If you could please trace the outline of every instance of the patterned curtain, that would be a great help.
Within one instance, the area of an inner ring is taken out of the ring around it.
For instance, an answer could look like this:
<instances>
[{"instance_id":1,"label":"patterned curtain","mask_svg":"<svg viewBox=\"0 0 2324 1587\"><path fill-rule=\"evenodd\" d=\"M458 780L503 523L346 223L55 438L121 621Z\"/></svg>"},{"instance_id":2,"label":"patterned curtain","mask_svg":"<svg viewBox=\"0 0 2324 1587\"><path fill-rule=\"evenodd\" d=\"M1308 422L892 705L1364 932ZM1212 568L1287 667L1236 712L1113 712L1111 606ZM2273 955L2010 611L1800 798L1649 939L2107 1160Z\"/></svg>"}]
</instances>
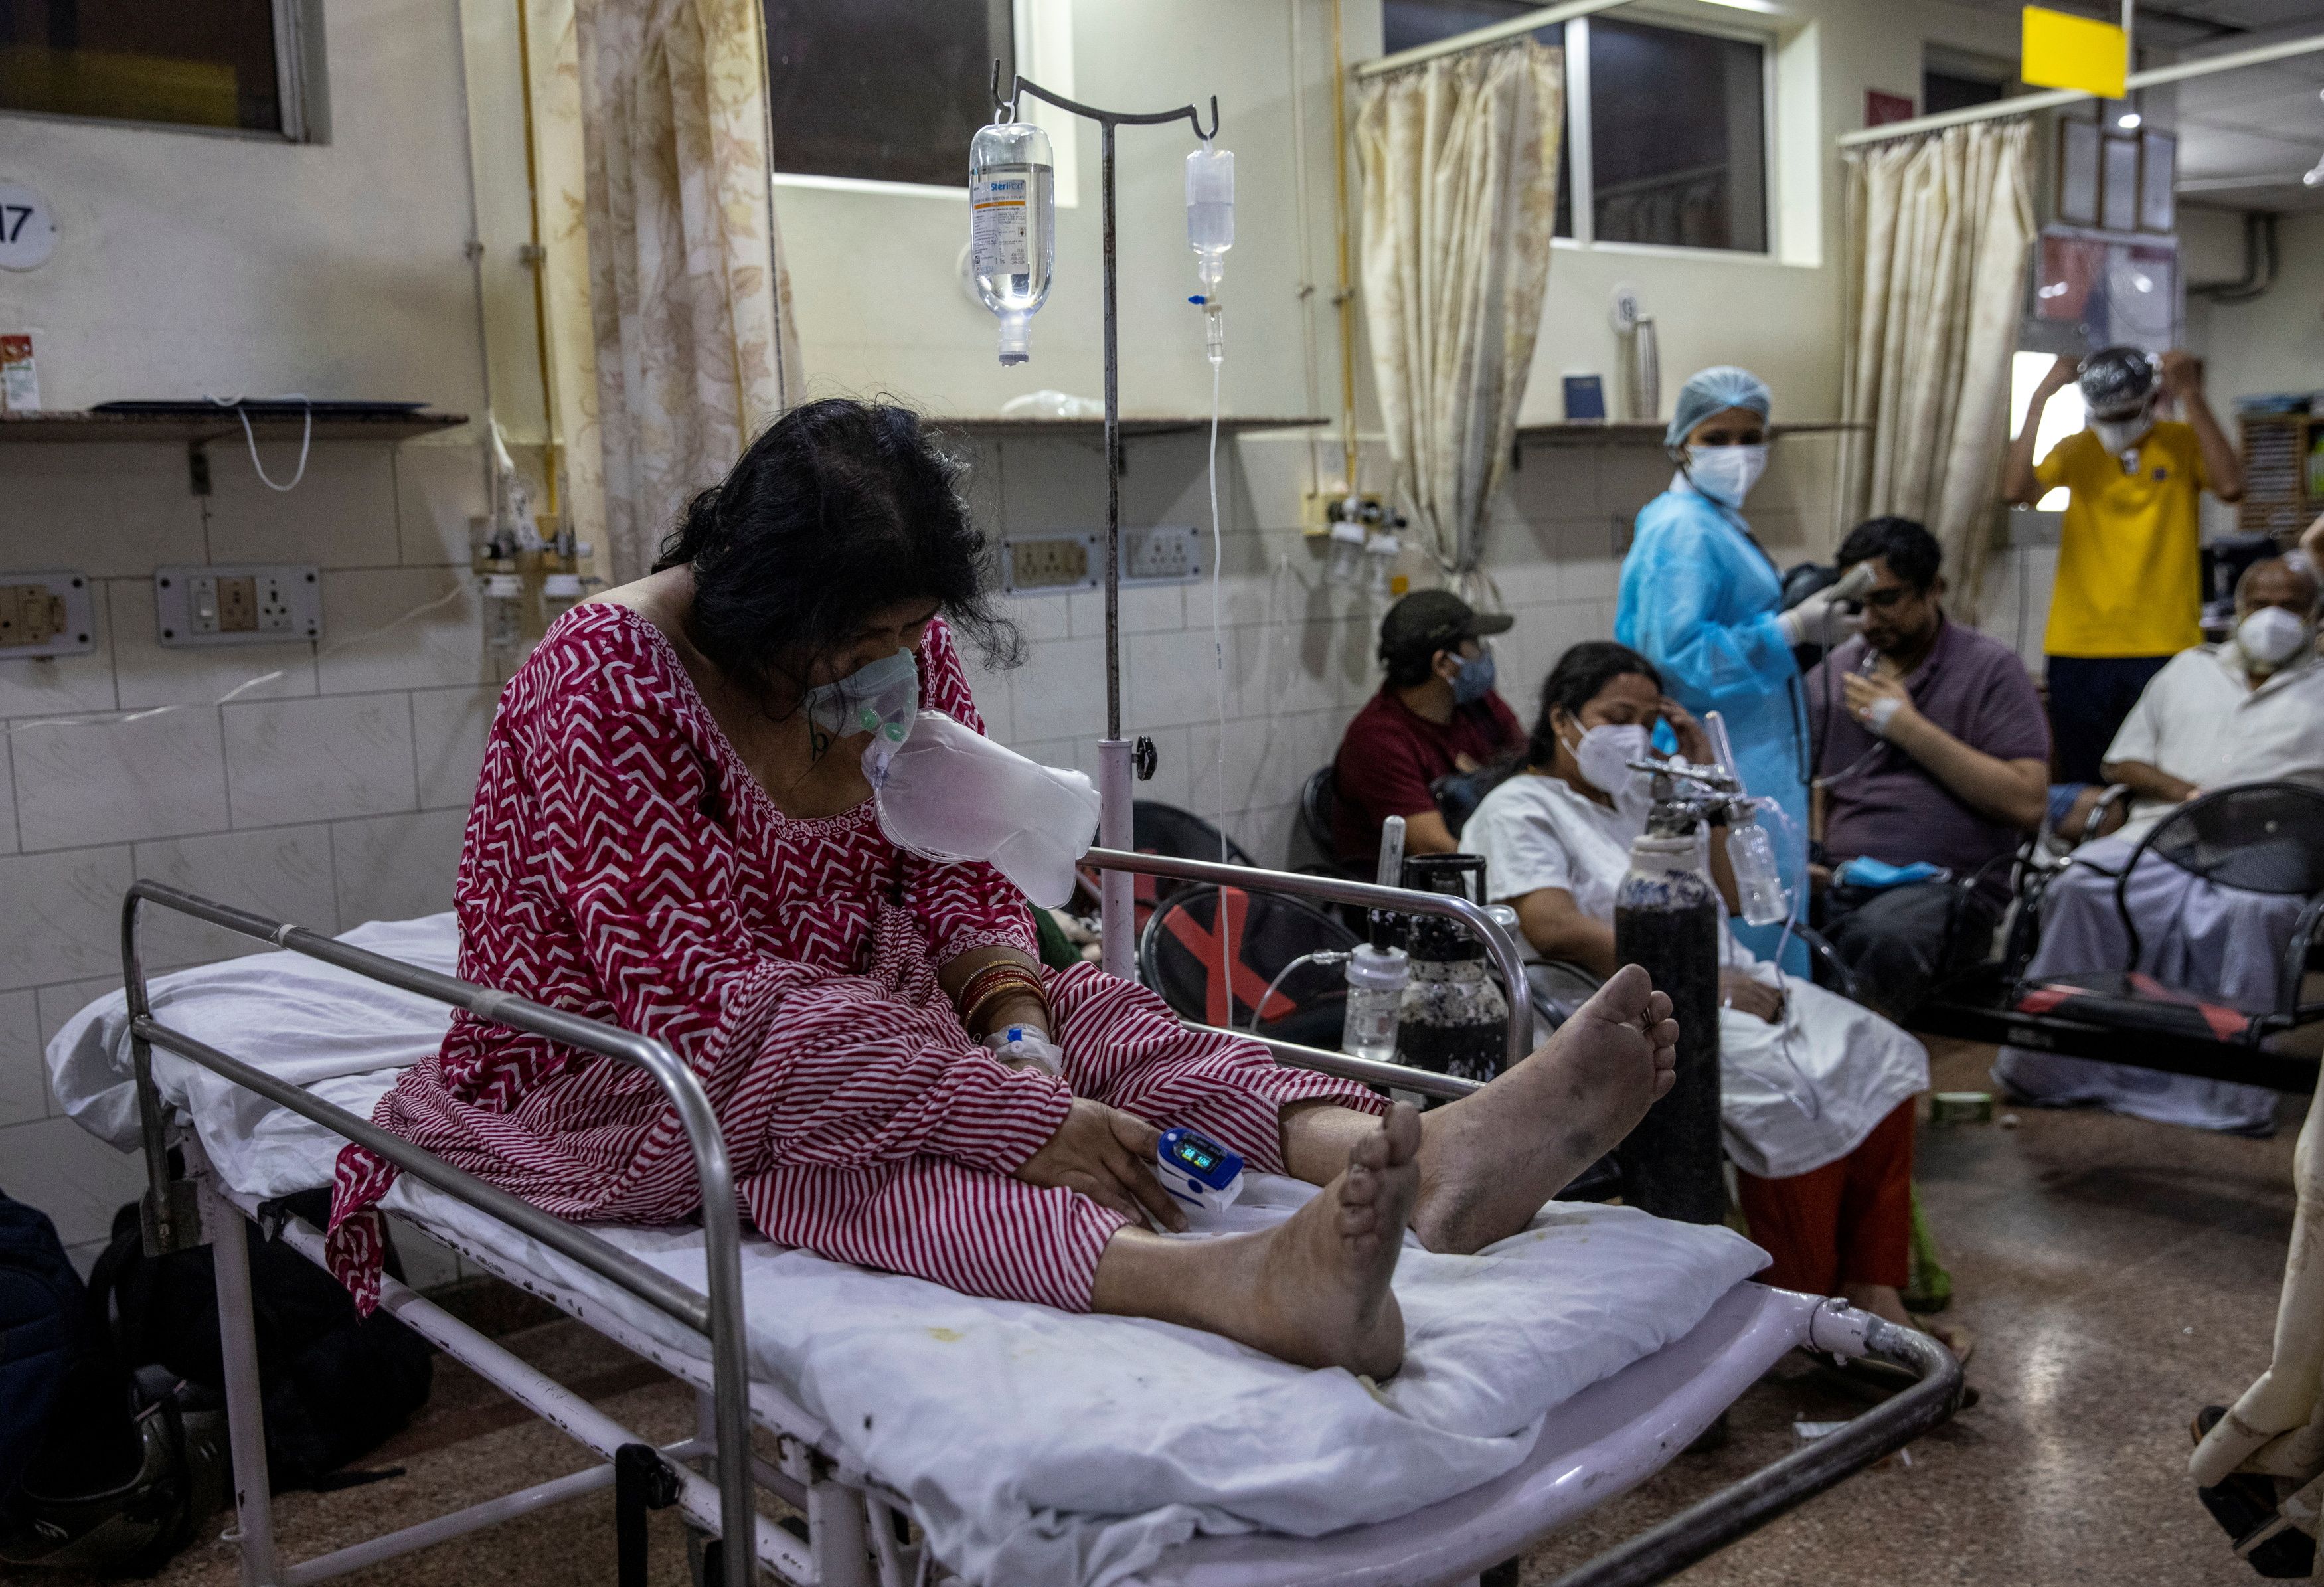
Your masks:
<instances>
[{"instance_id":1,"label":"patterned curtain","mask_svg":"<svg viewBox=\"0 0 2324 1587\"><path fill-rule=\"evenodd\" d=\"M1849 152L1850 320L1844 355L1841 418L1871 428L1849 437L1843 451L1840 503L1847 524L1892 512L1924 522L1944 549L1951 603L1972 622L2007 434L2010 382L2034 223L2031 123L2015 120L1968 125Z\"/></svg>"},{"instance_id":2,"label":"patterned curtain","mask_svg":"<svg viewBox=\"0 0 2324 1587\"><path fill-rule=\"evenodd\" d=\"M1361 173L1361 291L1379 404L1385 421L1398 494L1419 541L1443 572L1468 586L1476 581L1488 503L1507 469L1545 301L1554 218L1563 89L1562 51L1524 38L1506 46L1447 57L1378 79L1364 89L1355 134Z\"/></svg>"},{"instance_id":3,"label":"patterned curtain","mask_svg":"<svg viewBox=\"0 0 2324 1587\"><path fill-rule=\"evenodd\" d=\"M650 568L660 539L689 495L723 475L754 433L802 393L798 338L772 209L762 11L754 0L578 0L574 11L586 172L585 214L606 538L614 582L632 580Z\"/></svg>"}]
</instances>

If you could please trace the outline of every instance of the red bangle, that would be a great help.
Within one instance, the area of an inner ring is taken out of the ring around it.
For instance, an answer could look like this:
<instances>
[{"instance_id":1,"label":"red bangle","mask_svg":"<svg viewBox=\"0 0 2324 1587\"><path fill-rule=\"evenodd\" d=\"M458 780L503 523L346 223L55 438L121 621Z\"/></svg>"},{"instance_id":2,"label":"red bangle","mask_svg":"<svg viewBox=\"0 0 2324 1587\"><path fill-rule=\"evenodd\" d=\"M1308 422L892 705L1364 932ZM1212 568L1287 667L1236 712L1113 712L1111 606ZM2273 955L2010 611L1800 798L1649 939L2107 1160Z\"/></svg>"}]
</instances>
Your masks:
<instances>
[{"instance_id":1,"label":"red bangle","mask_svg":"<svg viewBox=\"0 0 2324 1587\"><path fill-rule=\"evenodd\" d=\"M1013 996L1023 996L1039 1003L1047 1015L1047 1004L1045 987L1037 974L1020 964L1006 961L991 964L976 973L964 986L954 1003L964 1028L973 1029L977 1019L991 1003Z\"/></svg>"}]
</instances>

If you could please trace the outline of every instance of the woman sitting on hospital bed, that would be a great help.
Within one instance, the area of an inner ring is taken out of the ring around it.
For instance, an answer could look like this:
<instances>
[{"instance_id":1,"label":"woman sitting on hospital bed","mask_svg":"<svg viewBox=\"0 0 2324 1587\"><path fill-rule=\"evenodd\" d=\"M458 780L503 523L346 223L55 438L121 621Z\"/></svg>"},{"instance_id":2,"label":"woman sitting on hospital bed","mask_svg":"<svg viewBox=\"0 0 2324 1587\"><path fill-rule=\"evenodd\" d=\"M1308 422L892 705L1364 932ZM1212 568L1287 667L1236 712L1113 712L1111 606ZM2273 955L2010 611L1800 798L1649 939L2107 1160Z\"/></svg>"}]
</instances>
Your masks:
<instances>
[{"instance_id":1,"label":"woman sitting on hospital bed","mask_svg":"<svg viewBox=\"0 0 2324 1587\"><path fill-rule=\"evenodd\" d=\"M1277 1066L1257 1044L1186 1029L1147 991L1086 965L1044 971L1024 899L992 868L919 859L882 834L864 768L865 720L909 724L921 706L981 733L955 636L1003 660L1015 638L980 593L985 550L950 463L908 411L831 400L788 411L755 440L724 481L693 500L652 574L580 604L557 622L501 697L467 828L456 889L463 978L663 1038L695 1070L718 1114L749 1217L770 1240L990 1296L1163 1319L1215 1332L1296 1362L1385 1375L1401 1363L1404 1329L1388 1282L1407 1227L1432 1250L1470 1252L1518 1232L1558 1189L1622 1136L1670 1083L1676 1029L1641 971L1616 978L1549 1044L1483 1092L1422 1118L1352 1084ZM406 1071L374 1114L383 1128L568 1220L647 1223L681 1221L699 1204L687 1144L660 1092L641 1072L458 1013L438 1056ZM1326 1188L1268 1232L1200 1241L1164 1238L1185 1223L1152 1173L1158 1128L1186 1125L1214 1137L1249 1162ZM339 1158L330 1246L334 1269L367 1306L377 1296L378 1210L394 1170L353 1146ZM984 1038L1013 1026L1035 1038L1006 1050L1057 1063L1007 1062Z\"/></svg>"},{"instance_id":2,"label":"woman sitting on hospital bed","mask_svg":"<svg viewBox=\"0 0 2324 1587\"><path fill-rule=\"evenodd\" d=\"M1893 1322L1910 1324L1898 1294L1907 1279L1914 1096L1929 1084L1926 1054L1915 1038L1868 1010L1756 959L1722 928L1720 1044L1724 1135L1752 1238L1775 1257L1762 1281L1814 1294L1839 1294ZM1641 777L1627 769L1658 723L1669 725L1682 754L1701 763L1715 759L1704 731L1665 690L1655 666L1627 646L1596 641L1572 648L1549 675L1523 766L1486 797L1462 832L1463 847L1484 857L1492 900L1515 905L1526 940L1540 958L1571 961L1602 977L1615 973L1614 899L1651 802ZM1709 844L1712 876L1732 911L1736 897L1720 827Z\"/></svg>"}]
</instances>

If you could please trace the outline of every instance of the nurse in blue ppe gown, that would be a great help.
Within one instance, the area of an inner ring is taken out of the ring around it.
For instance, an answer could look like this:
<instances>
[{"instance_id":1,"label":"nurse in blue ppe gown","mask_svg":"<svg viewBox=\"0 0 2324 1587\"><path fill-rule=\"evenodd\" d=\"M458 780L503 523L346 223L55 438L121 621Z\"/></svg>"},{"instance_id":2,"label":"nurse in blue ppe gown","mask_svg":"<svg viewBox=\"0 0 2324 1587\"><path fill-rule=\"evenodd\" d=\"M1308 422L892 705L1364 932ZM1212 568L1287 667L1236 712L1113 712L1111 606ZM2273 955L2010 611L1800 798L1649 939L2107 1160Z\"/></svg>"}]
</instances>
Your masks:
<instances>
[{"instance_id":1,"label":"nurse in blue ppe gown","mask_svg":"<svg viewBox=\"0 0 2324 1587\"><path fill-rule=\"evenodd\" d=\"M1805 906L1803 846L1807 821L1808 748L1799 674L1792 649L1822 614L1802 607L1779 613L1780 573L1741 515L1743 500L1765 466L1770 397L1764 382L1738 366L1717 366L1698 372L1682 388L1665 439L1680 467L1668 489L1640 511L1620 578L1615 638L1651 660L1663 673L1669 693L1699 719L1712 709L1722 714L1747 790L1779 802L1792 826L1768 821L1795 909ZM1735 935L1762 958L1773 957L1782 927L1752 927L1737 921ZM1807 951L1795 937L1784 949L1784 969L1807 975Z\"/></svg>"}]
</instances>

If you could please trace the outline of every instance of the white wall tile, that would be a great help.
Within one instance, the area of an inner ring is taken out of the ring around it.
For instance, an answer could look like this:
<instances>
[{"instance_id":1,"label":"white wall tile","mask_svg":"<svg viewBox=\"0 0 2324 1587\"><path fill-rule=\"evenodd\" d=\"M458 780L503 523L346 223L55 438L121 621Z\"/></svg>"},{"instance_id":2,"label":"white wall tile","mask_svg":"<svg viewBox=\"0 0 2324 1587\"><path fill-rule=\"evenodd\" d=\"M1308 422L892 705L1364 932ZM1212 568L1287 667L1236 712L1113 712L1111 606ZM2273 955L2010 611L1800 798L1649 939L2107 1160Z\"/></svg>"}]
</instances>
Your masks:
<instances>
[{"instance_id":1,"label":"white wall tile","mask_svg":"<svg viewBox=\"0 0 2324 1587\"><path fill-rule=\"evenodd\" d=\"M1208 627L1208 587L1207 583L1193 586L1136 586L1120 589L1117 614L1121 633L1173 632L1190 626L1190 597L1199 596L1201 624ZM1072 637L1103 639L1106 632L1102 589L1074 592L1067 596ZM1209 549L1206 540L1203 553L1207 559Z\"/></svg>"},{"instance_id":2,"label":"white wall tile","mask_svg":"<svg viewBox=\"0 0 2324 1587\"><path fill-rule=\"evenodd\" d=\"M206 706L142 717L115 717L78 724L23 726L11 736L19 834L24 850L59 849L218 830L227 825L217 713Z\"/></svg>"},{"instance_id":3,"label":"white wall tile","mask_svg":"<svg viewBox=\"0 0 2324 1587\"><path fill-rule=\"evenodd\" d=\"M1220 676L1211 634L1206 630L1125 635L1122 643L1125 725L1140 731L1217 719ZM1250 631L1236 630L1228 632L1227 713L1240 715L1241 684L1250 669L1236 665ZM1102 667L1102 641L1095 641L1100 651L1099 667Z\"/></svg>"},{"instance_id":4,"label":"white wall tile","mask_svg":"<svg viewBox=\"0 0 2324 1587\"><path fill-rule=\"evenodd\" d=\"M473 577L466 569L411 569L326 573L324 579L325 636L318 665L319 687L327 694L477 684L489 681L484 662L480 608Z\"/></svg>"},{"instance_id":5,"label":"white wall tile","mask_svg":"<svg viewBox=\"0 0 2324 1587\"><path fill-rule=\"evenodd\" d=\"M348 927L374 919L405 919L451 909L466 814L458 810L438 810L333 823L332 842L341 921Z\"/></svg>"},{"instance_id":6,"label":"white wall tile","mask_svg":"<svg viewBox=\"0 0 2324 1587\"><path fill-rule=\"evenodd\" d=\"M1345 724L1338 712L1310 712L1230 722L1226 736L1227 810L1236 812L1296 802L1308 777L1335 755ZM1189 772L1195 808L1213 818L1218 807L1216 755L1219 735L1215 723L1197 723L1187 729ZM1264 864L1278 863L1283 856L1258 856Z\"/></svg>"},{"instance_id":7,"label":"white wall tile","mask_svg":"<svg viewBox=\"0 0 2324 1587\"><path fill-rule=\"evenodd\" d=\"M42 1045L36 995L28 990L0 993L0 1128L48 1116L48 1095L42 1056Z\"/></svg>"},{"instance_id":8,"label":"white wall tile","mask_svg":"<svg viewBox=\"0 0 2324 1587\"><path fill-rule=\"evenodd\" d=\"M1212 523L1209 473L1206 466L1208 429L1128 440L1121 478L1121 518L1123 524L1194 524L1207 536ZM1245 494L1237 476L1237 454L1230 438L1222 434L1218 454L1218 495L1222 533L1231 534L1249 526L1237 517L1237 508ZM1095 472L1101 508L1096 523L1102 528L1104 478L1101 451Z\"/></svg>"},{"instance_id":9,"label":"white wall tile","mask_svg":"<svg viewBox=\"0 0 2324 1587\"><path fill-rule=\"evenodd\" d=\"M1014 738L1013 683L1016 669L986 668L972 647L961 657L973 697L987 736L1006 745Z\"/></svg>"},{"instance_id":10,"label":"white wall tile","mask_svg":"<svg viewBox=\"0 0 2324 1587\"><path fill-rule=\"evenodd\" d=\"M470 688L414 691L410 697L413 736L419 779L419 802L422 808L448 807L466 808L472 800L481 768L485 738L497 705L498 690L487 685Z\"/></svg>"},{"instance_id":11,"label":"white wall tile","mask_svg":"<svg viewBox=\"0 0 2324 1587\"><path fill-rule=\"evenodd\" d=\"M237 688L235 699L260 699L310 695L316 692L315 646L310 642L205 648L164 648L159 641L152 580L148 579L108 579L105 591L110 619L114 663L122 709L134 711L161 705L210 705ZM272 673L281 674L264 682L251 681Z\"/></svg>"},{"instance_id":12,"label":"white wall tile","mask_svg":"<svg viewBox=\"0 0 2324 1587\"><path fill-rule=\"evenodd\" d=\"M203 561L205 551L200 499L192 494L186 449L179 445L10 445L6 461L8 508L0 518L0 565L31 569L68 566L98 577L147 573L157 565Z\"/></svg>"},{"instance_id":13,"label":"white wall tile","mask_svg":"<svg viewBox=\"0 0 2324 1587\"><path fill-rule=\"evenodd\" d=\"M226 706L223 707L228 790L235 827L247 828L414 809L417 798L410 697L401 692Z\"/></svg>"},{"instance_id":14,"label":"white wall tile","mask_svg":"<svg viewBox=\"0 0 2324 1587\"><path fill-rule=\"evenodd\" d=\"M1015 736L1030 742L1103 732L1105 722L1105 667L1102 641L1090 640L1051 641L1031 647L1026 662L1011 678Z\"/></svg>"},{"instance_id":15,"label":"white wall tile","mask_svg":"<svg viewBox=\"0 0 2324 1587\"><path fill-rule=\"evenodd\" d=\"M1560 597L1565 601L1611 598L1617 594L1621 564L1613 553L1614 536L1610 520L1603 521L1559 523L1558 528L1561 567Z\"/></svg>"},{"instance_id":16,"label":"white wall tile","mask_svg":"<svg viewBox=\"0 0 2324 1587\"><path fill-rule=\"evenodd\" d=\"M1044 595L1002 595L998 603L1001 614L1017 626L1026 641L1063 639L1070 636L1070 593Z\"/></svg>"},{"instance_id":17,"label":"white wall tile","mask_svg":"<svg viewBox=\"0 0 2324 1587\"><path fill-rule=\"evenodd\" d=\"M0 659L0 717L47 716L110 711L115 706L114 663L110 651L110 624L103 591L92 588L91 614L96 630L92 652L46 659ZM52 567L60 559L54 546L34 567Z\"/></svg>"},{"instance_id":18,"label":"white wall tile","mask_svg":"<svg viewBox=\"0 0 2324 1587\"><path fill-rule=\"evenodd\" d=\"M483 447L475 441L438 444L417 440L396 448L391 456L401 560L412 566L467 565L471 556L470 519L489 512L489 501L484 482Z\"/></svg>"},{"instance_id":19,"label":"white wall tile","mask_svg":"<svg viewBox=\"0 0 2324 1587\"><path fill-rule=\"evenodd\" d=\"M313 825L138 844L133 854L134 875L329 935L338 930L328 826ZM144 931L149 967L190 964L266 951L266 945L171 911L148 909Z\"/></svg>"},{"instance_id":20,"label":"white wall tile","mask_svg":"<svg viewBox=\"0 0 2324 1587\"><path fill-rule=\"evenodd\" d=\"M45 983L120 973L119 905L132 875L130 848L124 845L0 858L0 897L9 903L0 913L0 990L36 987Z\"/></svg>"},{"instance_id":21,"label":"white wall tile","mask_svg":"<svg viewBox=\"0 0 2324 1587\"><path fill-rule=\"evenodd\" d=\"M298 486L286 492L269 489L254 473L249 452L238 438L208 447L214 492L208 500L208 560L214 563L314 562L327 567L392 566L401 560L392 447L374 442L322 442L313 445ZM269 476L280 484L298 475L299 442L262 442L257 449Z\"/></svg>"},{"instance_id":22,"label":"white wall tile","mask_svg":"<svg viewBox=\"0 0 2324 1587\"><path fill-rule=\"evenodd\" d=\"M1675 467L1659 446L1646 447L1611 445L1593 449L1597 466L1596 512L1635 514L1668 487Z\"/></svg>"},{"instance_id":23,"label":"white wall tile","mask_svg":"<svg viewBox=\"0 0 2324 1587\"><path fill-rule=\"evenodd\" d=\"M11 1192L24 1195L52 1219L60 1240L69 1246L106 1240L116 1208L143 1194L143 1169L137 1156L115 1150L66 1118L57 1116L0 1129L0 1162L6 1163Z\"/></svg>"},{"instance_id":24,"label":"white wall tile","mask_svg":"<svg viewBox=\"0 0 2324 1587\"><path fill-rule=\"evenodd\" d=\"M1317 429L1317 440L1311 443L1308 431L1284 430L1247 433L1222 442L1222 457L1231 446L1236 457L1235 494L1238 500L1231 521L1244 527L1268 530L1297 529L1301 524L1305 494L1322 481L1335 483L1342 461L1337 438ZM1314 459L1320 451L1323 469L1319 475Z\"/></svg>"}]
</instances>

